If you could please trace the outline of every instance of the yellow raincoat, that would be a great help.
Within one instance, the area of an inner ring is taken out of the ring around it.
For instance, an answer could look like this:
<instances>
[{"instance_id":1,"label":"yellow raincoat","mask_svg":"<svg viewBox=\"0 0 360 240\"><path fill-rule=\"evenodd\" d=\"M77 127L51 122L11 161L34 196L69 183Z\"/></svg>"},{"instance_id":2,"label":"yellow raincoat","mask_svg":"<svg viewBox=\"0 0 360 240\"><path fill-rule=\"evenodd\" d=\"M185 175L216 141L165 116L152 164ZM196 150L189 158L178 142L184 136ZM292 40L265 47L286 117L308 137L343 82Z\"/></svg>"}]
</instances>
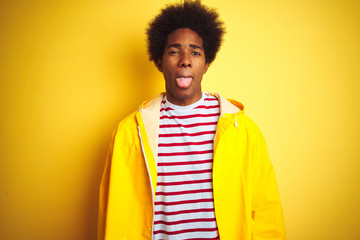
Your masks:
<instances>
[{"instance_id":1,"label":"yellow raincoat","mask_svg":"<svg viewBox=\"0 0 360 240\"><path fill-rule=\"evenodd\" d=\"M217 94L213 94L220 100L220 116L214 141L213 183L214 205L218 229L221 240L265 240L286 239L283 214L276 181L272 165L269 159L265 141L257 126L244 113L244 107L241 103L223 98ZM152 238L153 211L153 204L157 180L157 170L156 165L160 107L163 93L152 100L143 104L138 110L120 122L115 132L106 163L100 189L98 240L118 240L123 239L136 240Z\"/></svg>"}]
</instances>

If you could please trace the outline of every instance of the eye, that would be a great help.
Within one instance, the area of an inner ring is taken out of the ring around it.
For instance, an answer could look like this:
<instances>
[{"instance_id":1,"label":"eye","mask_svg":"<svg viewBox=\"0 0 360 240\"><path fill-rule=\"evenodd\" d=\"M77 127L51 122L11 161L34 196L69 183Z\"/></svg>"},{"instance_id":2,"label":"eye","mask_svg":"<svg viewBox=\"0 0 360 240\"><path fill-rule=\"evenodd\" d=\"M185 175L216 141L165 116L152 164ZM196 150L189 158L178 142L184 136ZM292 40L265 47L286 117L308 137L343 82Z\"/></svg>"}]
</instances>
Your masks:
<instances>
[{"instance_id":1,"label":"eye","mask_svg":"<svg viewBox=\"0 0 360 240\"><path fill-rule=\"evenodd\" d=\"M168 52L170 55L174 55L179 54L179 51L177 50L171 50Z\"/></svg>"},{"instance_id":2,"label":"eye","mask_svg":"<svg viewBox=\"0 0 360 240\"><path fill-rule=\"evenodd\" d=\"M201 54L201 53L197 51L193 51L195 52L192 52L192 55L196 56L200 56Z\"/></svg>"}]
</instances>

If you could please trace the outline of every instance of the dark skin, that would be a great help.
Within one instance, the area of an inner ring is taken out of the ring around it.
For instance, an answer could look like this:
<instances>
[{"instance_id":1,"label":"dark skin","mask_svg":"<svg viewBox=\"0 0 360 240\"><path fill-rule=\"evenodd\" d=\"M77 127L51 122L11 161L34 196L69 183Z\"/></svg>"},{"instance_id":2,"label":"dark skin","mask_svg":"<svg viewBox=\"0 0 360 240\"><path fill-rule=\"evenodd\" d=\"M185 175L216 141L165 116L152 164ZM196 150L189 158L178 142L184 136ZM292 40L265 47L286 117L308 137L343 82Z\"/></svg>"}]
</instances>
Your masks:
<instances>
[{"instance_id":1,"label":"dark skin","mask_svg":"<svg viewBox=\"0 0 360 240\"><path fill-rule=\"evenodd\" d=\"M167 97L168 101L176 105L185 106L190 105L200 100L202 96L201 83L203 74L205 74L209 66L205 59L205 53L203 47L203 40L197 33L187 28L181 28L176 30L168 35L162 58L157 61L158 70L163 73L165 81Z\"/></svg>"}]
</instances>

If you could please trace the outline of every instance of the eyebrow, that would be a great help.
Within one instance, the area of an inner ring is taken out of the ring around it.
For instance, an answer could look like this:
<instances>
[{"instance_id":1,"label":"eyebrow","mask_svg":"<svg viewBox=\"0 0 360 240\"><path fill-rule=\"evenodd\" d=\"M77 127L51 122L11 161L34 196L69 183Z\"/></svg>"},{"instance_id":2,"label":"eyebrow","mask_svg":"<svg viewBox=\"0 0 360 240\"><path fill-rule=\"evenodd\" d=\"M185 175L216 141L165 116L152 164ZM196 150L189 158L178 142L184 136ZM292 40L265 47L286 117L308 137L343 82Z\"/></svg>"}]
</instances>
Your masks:
<instances>
[{"instance_id":1,"label":"eyebrow","mask_svg":"<svg viewBox=\"0 0 360 240\"><path fill-rule=\"evenodd\" d=\"M204 50L202 47L195 44L189 44L190 47L194 49L201 49L203 52ZM171 44L168 46L166 47L168 48L172 47L179 48L181 47L181 44L177 43L173 43L175 44Z\"/></svg>"}]
</instances>

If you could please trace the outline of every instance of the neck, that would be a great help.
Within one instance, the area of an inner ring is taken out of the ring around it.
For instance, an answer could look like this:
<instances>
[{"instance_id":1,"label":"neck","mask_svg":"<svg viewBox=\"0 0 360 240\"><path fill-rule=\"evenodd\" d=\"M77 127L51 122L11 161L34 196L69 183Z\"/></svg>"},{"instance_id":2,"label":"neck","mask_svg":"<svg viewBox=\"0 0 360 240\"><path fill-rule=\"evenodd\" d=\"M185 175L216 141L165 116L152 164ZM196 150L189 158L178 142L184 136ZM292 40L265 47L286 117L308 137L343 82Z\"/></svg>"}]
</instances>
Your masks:
<instances>
[{"instance_id":1,"label":"neck","mask_svg":"<svg viewBox=\"0 0 360 240\"><path fill-rule=\"evenodd\" d=\"M200 90L200 92L191 96L183 97L185 98L177 97L173 96L171 93L167 92L167 100L171 103L175 105L182 106L187 106L197 102L198 101L202 98L202 93Z\"/></svg>"}]
</instances>

